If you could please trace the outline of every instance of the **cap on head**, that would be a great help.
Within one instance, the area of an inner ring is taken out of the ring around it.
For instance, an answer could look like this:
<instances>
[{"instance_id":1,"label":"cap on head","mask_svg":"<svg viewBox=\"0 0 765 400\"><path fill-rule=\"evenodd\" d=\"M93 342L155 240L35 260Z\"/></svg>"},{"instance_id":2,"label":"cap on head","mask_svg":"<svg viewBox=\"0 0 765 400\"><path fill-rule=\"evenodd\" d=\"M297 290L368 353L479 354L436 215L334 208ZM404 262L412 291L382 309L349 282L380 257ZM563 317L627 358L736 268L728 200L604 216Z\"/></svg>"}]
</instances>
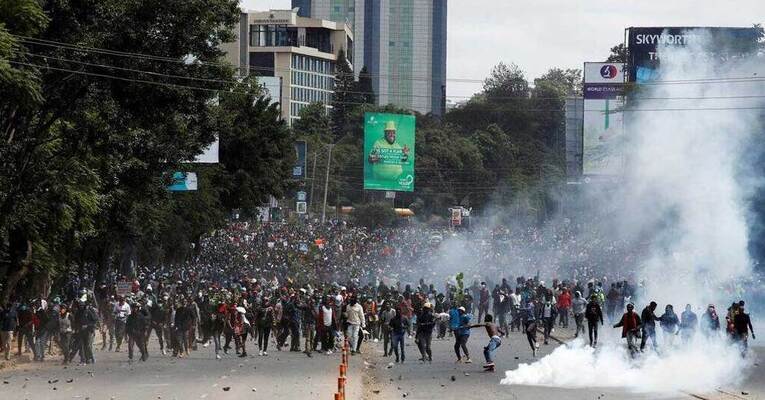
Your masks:
<instances>
[{"instance_id":1,"label":"cap on head","mask_svg":"<svg viewBox=\"0 0 765 400\"><path fill-rule=\"evenodd\" d=\"M395 131L396 129L395 122L393 121L387 121L385 125L385 131L389 131L391 130Z\"/></svg>"},{"instance_id":2,"label":"cap on head","mask_svg":"<svg viewBox=\"0 0 765 400\"><path fill-rule=\"evenodd\" d=\"M466 312L466 311L465 307L461 306L458 308L459 311Z\"/></svg>"}]
</instances>

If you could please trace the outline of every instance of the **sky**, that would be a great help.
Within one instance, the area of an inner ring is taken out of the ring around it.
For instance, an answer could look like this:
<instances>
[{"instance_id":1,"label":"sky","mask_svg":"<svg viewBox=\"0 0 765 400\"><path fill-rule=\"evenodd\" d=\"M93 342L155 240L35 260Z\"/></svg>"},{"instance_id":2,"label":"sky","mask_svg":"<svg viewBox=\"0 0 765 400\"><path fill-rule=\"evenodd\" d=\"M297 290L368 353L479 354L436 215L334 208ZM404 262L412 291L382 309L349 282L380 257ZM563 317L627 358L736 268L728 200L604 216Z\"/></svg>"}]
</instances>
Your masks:
<instances>
[{"instance_id":1,"label":"sky","mask_svg":"<svg viewBox=\"0 0 765 400\"><path fill-rule=\"evenodd\" d=\"M733 26L747 27L765 21L765 0L650 0L628 1L562 0L448 0L447 57L447 96L450 101L458 102L481 90L481 83L472 81L483 80L499 61L518 64L531 82L552 67L581 69L585 61L603 61L608 55L611 47L624 41L624 28L634 26ZM243 7L250 10L289 9L291 0L242 0ZM450 79L468 79L472 82L449 81Z\"/></svg>"}]
</instances>

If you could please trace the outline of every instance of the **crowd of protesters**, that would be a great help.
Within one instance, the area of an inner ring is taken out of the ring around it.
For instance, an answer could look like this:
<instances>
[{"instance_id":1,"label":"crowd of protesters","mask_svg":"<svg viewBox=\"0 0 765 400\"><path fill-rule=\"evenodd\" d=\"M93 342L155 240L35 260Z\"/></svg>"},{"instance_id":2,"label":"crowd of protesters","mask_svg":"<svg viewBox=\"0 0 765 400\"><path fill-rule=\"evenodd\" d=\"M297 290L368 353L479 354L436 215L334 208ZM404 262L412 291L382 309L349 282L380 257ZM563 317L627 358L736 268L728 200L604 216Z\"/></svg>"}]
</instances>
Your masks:
<instances>
[{"instance_id":1,"label":"crowd of protesters","mask_svg":"<svg viewBox=\"0 0 765 400\"><path fill-rule=\"evenodd\" d=\"M599 326L606 321L617 321L632 350L637 348L635 338L642 336L641 351L649 339L655 345L654 321L659 321L662 329L678 330L685 341L700 322L688 307L679 320L670 307L660 318L652 314L657 304L651 302L639 317L632 303L648 301L634 277L608 276L604 263L630 264L634 255L619 243L596 240L594 244L572 238L568 228L550 233L531 229L513 233L504 229L459 234L445 229L400 228L371 231L343 224L313 225L235 223L200 240L191 259L182 265L140 267L135 278L111 276L108 283L94 285L85 279L70 279L55 295L31 300L17 299L0 307L0 345L6 359L13 353L31 352L35 361L43 361L56 345L65 362L95 363L94 345L99 338L102 351L122 351L126 346L129 360L149 358L148 342L156 337L161 354L184 358L200 347L212 347L216 358L232 355L247 357L249 352L268 357L269 350L332 354L347 336L354 355L366 341L382 342L384 355L405 363L407 340L416 342L420 361L432 362L432 339L453 339L456 362L472 363L467 345L472 328L484 327L490 340L483 351L487 370L494 370L493 357L507 334L524 335L534 356L542 343L547 345L556 326L568 328L572 321L576 337L586 332L590 345L597 346ZM741 302L732 305L722 325L712 305L701 318L701 325L709 329L726 328L731 339L745 344L752 326ZM475 262L459 265L461 275L445 266L444 254L454 256L448 245L459 249L460 256ZM563 276L546 283L540 276Z\"/></svg>"}]
</instances>

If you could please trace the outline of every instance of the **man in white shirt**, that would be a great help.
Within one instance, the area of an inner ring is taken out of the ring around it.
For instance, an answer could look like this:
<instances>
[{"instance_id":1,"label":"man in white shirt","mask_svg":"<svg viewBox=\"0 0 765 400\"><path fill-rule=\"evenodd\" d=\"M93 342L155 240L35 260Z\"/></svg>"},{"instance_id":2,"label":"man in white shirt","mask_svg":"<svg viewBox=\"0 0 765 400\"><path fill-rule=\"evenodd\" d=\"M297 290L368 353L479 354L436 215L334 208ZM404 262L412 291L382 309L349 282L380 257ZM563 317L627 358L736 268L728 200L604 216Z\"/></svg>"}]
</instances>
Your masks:
<instances>
[{"instance_id":1,"label":"man in white shirt","mask_svg":"<svg viewBox=\"0 0 765 400\"><path fill-rule=\"evenodd\" d=\"M113 309L113 313L115 324L116 347L115 351L119 353L121 344L125 336L125 332L126 322L128 317L131 313L131 309L130 305L126 303L124 297L120 296L117 303L115 304Z\"/></svg>"},{"instance_id":2,"label":"man in white shirt","mask_svg":"<svg viewBox=\"0 0 765 400\"><path fill-rule=\"evenodd\" d=\"M352 355L358 352L359 344L359 333L360 329L364 329L366 325L363 307L357 303L356 297L352 297L346 309L346 318L349 325L346 335L349 341Z\"/></svg>"}]
</instances>

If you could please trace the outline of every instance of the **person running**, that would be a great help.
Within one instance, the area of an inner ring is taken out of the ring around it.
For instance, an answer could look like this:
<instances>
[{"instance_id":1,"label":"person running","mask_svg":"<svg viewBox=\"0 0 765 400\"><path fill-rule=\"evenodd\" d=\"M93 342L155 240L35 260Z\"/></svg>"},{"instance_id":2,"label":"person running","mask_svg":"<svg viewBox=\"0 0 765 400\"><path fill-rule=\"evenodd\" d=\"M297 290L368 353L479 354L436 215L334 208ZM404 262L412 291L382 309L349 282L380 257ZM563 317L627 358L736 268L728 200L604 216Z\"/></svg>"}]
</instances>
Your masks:
<instances>
[{"instance_id":1,"label":"person running","mask_svg":"<svg viewBox=\"0 0 765 400\"><path fill-rule=\"evenodd\" d=\"M543 333L544 335L544 344L547 345L549 344L549 338L554 327L557 313L556 307L550 300L546 300L542 308Z\"/></svg>"},{"instance_id":2,"label":"person running","mask_svg":"<svg viewBox=\"0 0 765 400\"><path fill-rule=\"evenodd\" d=\"M4 356L5 360L10 360L11 342L13 336L13 332L17 329L18 322L18 318L15 306L8 302L7 302L2 310L0 310L0 351Z\"/></svg>"},{"instance_id":3,"label":"person running","mask_svg":"<svg viewBox=\"0 0 765 400\"><path fill-rule=\"evenodd\" d=\"M576 327L576 331L574 337L577 338L580 332L583 334L585 333L584 323L583 325L585 311L586 311L587 302L582 296L581 291L576 291L574 298L572 301L572 310L574 317Z\"/></svg>"},{"instance_id":4,"label":"person running","mask_svg":"<svg viewBox=\"0 0 765 400\"><path fill-rule=\"evenodd\" d=\"M427 302L423 306L422 310L417 319L417 343L421 356L420 361L425 361L432 362L432 354L431 347L433 330L435 326L435 320L432 309L432 304Z\"/></svg>"},{"instance_id":5,"label":"person running","mask_svg":"<svg viewBox=\"0 0 765 400\"><path fill-rule=\"evenodd\" d=\"M588 331L590 346L595 347L597 346L598 336L598 323L603 326L603 312L597 294L593 293L590 297L590 302L586 305L585 317L588 323Z\"/></svg>"},{"instance_id":6,"label":"person running","mask_svg":"<svg viewBox=\"0 0 765 400\"><path fill-rule=\"evenodd\" d=\"M131 308L123 296L118 296L117 302L114 306L112 314L114 322L116 343L115 352L120 352L121 345L126 335L126 325L127 319L131 313Z\"/></svg>"},{"instance_id":7,"label":"person running","mask_svg":"<svg viewBox=\"0 0 765 400\"><path fill-rule=\"evenodd\" d=\"M623 315L618 323L612 327L617 328L622 327L622 332L621 337L626 338L629 351L633 357L637 353L638 349L635 343L636 338L639 336L639 328L641 325L641 320L637 313L634 312L634 305L630 302L627 306L627 310Z\"/></svg>"},{"instance_id":8,"label":"person running","mask_svg":"<svg viewBox=\"0 0 765 400\"><path fill-rule=\"evenodd\" d=\"M709 338L719 336L721 326L719 317L716 311L714 304L709 304L708 308L701 318L701 329L705 336Z\"/></svg>"},{"instance_id":9,"label":"person running","mask_svg":"<svg viewBox=\"0 0 765 400\"><path fill-rule=\"evenodd\" d=\"M493 315L487 314L484 319L484 323L471 325L470 328L485 327L490 342L484 348L484 355L486 363L484 366L484 370L488 372L494 372L495 370L494 355L496 351L501 345L501 336L506 334L506 332L493 323Z\"/></svg>"},{"instance_id":10,"label":"person running","mask_svg":"<svg viewBox=\"0 0 765 400\"><path fill-rule=\"evenodd\" d=\"M690 304L687 304L685 310L681 315L679 328L681 338L684 344L687 344L694 336L698 326L698 320L697 315L693 312Z\"/></svg>"},{"instance_id":11,"label":"person running","mask_svg":"<svg viewBox=\"0 0 765 400\"><path fill-rule=\"evenodd\" d=\"M390 325L391 320L395 317L396 313L395 309L391 308L391 301L384 301L382 307L381 316L380 314L381 330L383 339L384 357L387 357L393 354L392 333L392 329Z\"/></svg>"},{"instance_id":12,"label":"person running","mask_svg":"<svg viewBox=\"0 0 765 400\"><path fill-rule=\"evenodd\" d=\"M407 328L410 322L403 316L401 308L396 309L396 315L392 318L389 324L391 331L393 351L395 355L395 362L397 363L405 361L405 337L407 333Z\"/></svg>"},{"instance_id":13,"label":"person running","mask_svg":"<svg viewBox=\"0 0 765 400\"><path fill-rule=\"evenodd\" d=\"M455 332L456 341L455 342L454 348L457 358L456 362L458 363L462 362L462 357L460 352L460 348L465 355L465 363L472 363L467 346L467 343L469 339L470 331L470 325L471 315L467 313L464 307L458 307L459 319L459 324Z\"/></svg>"},{"instance_id":14,"label":"person running","mask_svg":"<svg viewBox=\"0 0 765 400\"><path fill-rule=\"evenodd\" d=\"M644 351L647 342L650 338L654 351L658 349L656 338L656 321L661 319L654 314L658 304L654 301L651 301L643 310L641 314L642 326L642 335L640 347L640 352Z\"/></svg>"},{"instance_id":15,"label":"person running","mask_svg":"<svg viewBox=\"0 0 765 400\"><path fill-rule=\"evenodd\" d=\"M539 348L536 338L537 330L536 308L533 299L526 304L526 306L522 312L521 319L522 317L524 330L526 334L528 342L532 351L532 356L536 358L536 353Z\"/></svg>"},{"instance_id":16,"label":"person running","mask_svg":"<svg viewBox=\"0 0 765 400\"><path fill-rule=\"evenodd\" d=\"M267 350L272 327L274 322L274 310L272 305L266 298L262 298L262 304L257 315L258 342L259 356L268 356Z\"/></svg>"},{"instance_id":17,"label":"person running","mask_svg":"<svg viewBox=\"0 0 765 400\"><path fill-rule=\"evenodd\" d=\"M660 325L663 331L664 335L665 346L669 348L673 346L674 342L674 338L677 333L678 326L679 322L679 318L675 313L671 304L669 304L665 307L665 311L660 320Z\"/></svg>"},{"instance_id":18,"label":"person running","mask_svg":"<svg viewBox=\"0 0 765 400\"><path fill-rule=\"evenodd\" d=\"M751 332L752 339L756 339L749 314L745 312L745 302L741 300L738 304L738 311L734 318L735 341L738 343L741 349L741 353L742 357L745 357L748 351L748 340L749 332Z\"/></svg>"}]
</instances>

